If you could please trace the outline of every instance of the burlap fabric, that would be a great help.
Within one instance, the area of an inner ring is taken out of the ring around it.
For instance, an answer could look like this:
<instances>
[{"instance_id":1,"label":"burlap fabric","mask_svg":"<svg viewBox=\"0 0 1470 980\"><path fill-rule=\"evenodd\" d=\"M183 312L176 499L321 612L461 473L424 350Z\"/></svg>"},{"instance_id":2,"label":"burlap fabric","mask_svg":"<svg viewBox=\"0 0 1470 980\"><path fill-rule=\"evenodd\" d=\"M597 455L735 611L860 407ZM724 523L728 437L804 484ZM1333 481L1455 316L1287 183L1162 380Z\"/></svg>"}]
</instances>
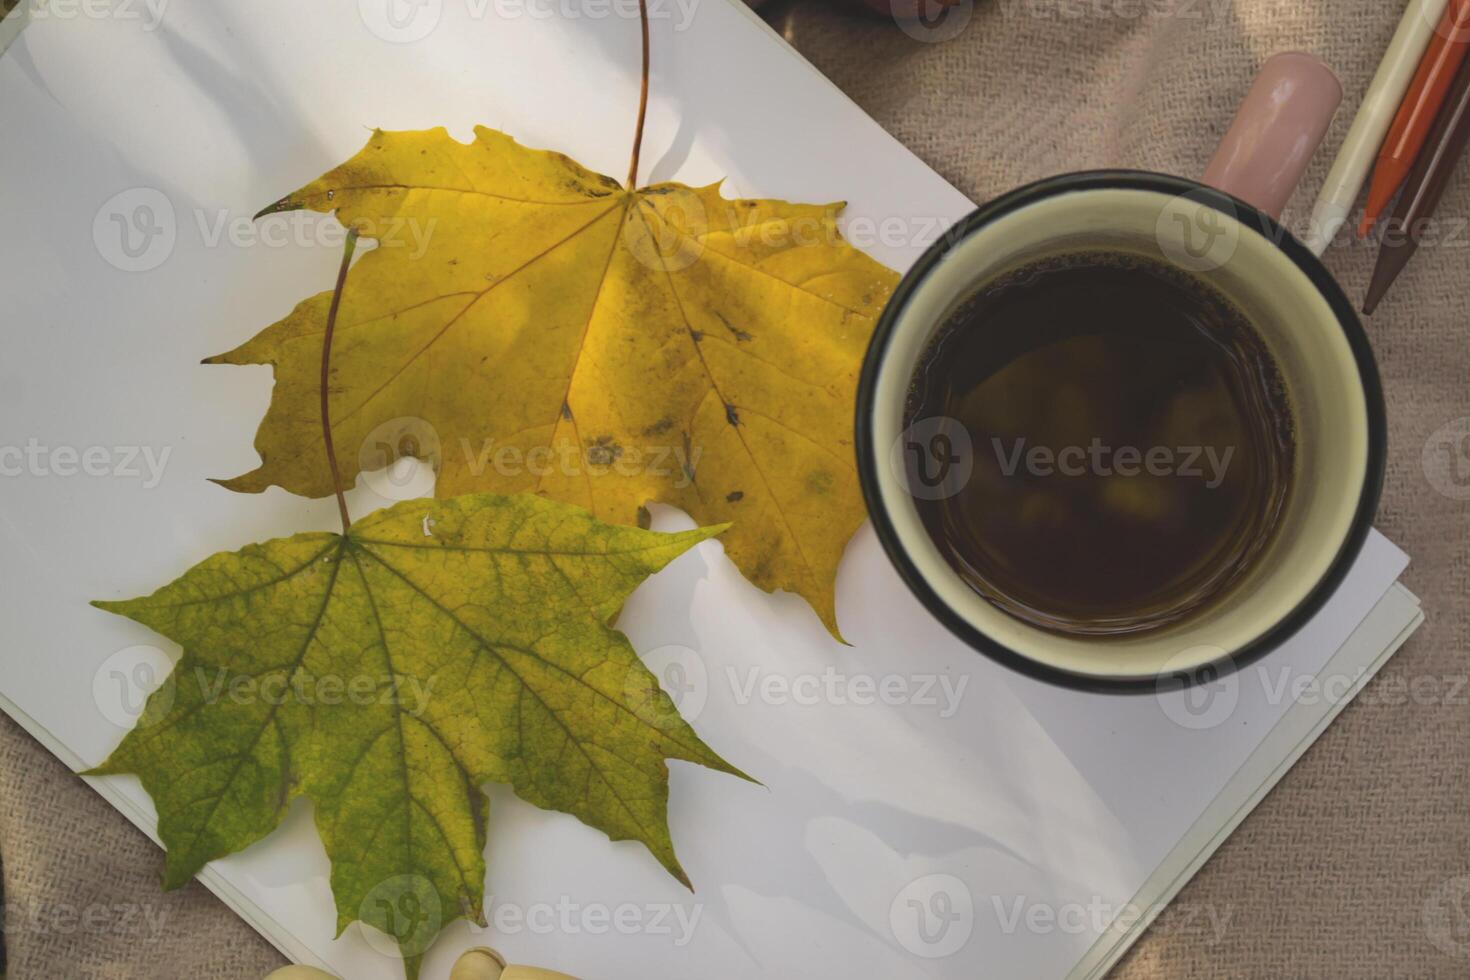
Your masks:
<instances>
[{"instance_id":1,"label":"burlap fabric","mask_svg":"<svg viewBox=\"0 0 1470 980\"><path fill-rule=\"evenodd\" d=\"M1469 164L1444 205L1445 242L1423 252L1369 328L1387 386L1391 455L1380 527L1414 555L1406 581L1424 600L1429 622L1199 875L1114 975L1126 978L1444 978L1470 977L1470 728L1466 639L1470 624L1470 485L1470 445L1444 441L1442 427L1470 414L1470 171ZM1128 166L1198 175L1265 55L1290 47L1315 51L1339 71L1349 96L1329 139L1340 140L1404 6L1395 0L979 0L963 32L942 43L918 40L888 23L830 3L768 4L763 12L795 46L919 156L977 201L1047 174L1092 167ZM0 718L0 833L12 978L222 978L256 980L282 960L267 944L198 885L168 896L158 893L160 853L9 720ZM1352 296L1362 296L1373 254L1368 247L1341 245L1327 259ZM1298 223L1327 167L1324 153L1293 207Z\"/></svg>"}]
</instances>

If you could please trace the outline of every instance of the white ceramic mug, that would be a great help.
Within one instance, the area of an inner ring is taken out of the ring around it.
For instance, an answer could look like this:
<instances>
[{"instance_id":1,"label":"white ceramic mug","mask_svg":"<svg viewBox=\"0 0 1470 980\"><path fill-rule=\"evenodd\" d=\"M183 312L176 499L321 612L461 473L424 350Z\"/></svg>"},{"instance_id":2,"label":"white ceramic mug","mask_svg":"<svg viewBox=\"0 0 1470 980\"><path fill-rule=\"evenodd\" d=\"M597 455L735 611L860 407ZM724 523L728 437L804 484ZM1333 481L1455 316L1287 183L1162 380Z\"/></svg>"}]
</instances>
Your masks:
<instances>
[{"instance_id":1,"label":"white ceramic mug","mask_svg":"<svg viewBox=\"0 0 1470 980\"><path fill-rule=\"evenodd\" d=\"M856 431L859 470L870 513L883 545L908 586L932 613L976 649L1033 676L1071 686L1110 691L1154 691L1162 679L1203 680L1262 656L1302 627L1340 584L1366 537L1378 504L1386 455L1384 405L1374 357L1352 305L1320 261L1275 220L1336 108L1331 72L1310 56L1292 54L1271 59L1209 172L1219 188L1171 176L1131 171L1086 172L1047 179L1004 195L966 218L907 273L876 328L859 385ZM1177 623L1148 633L1100 638L1046 631L1010 615L980 595L957 574L923 526L900 459L924 421L905 419L906 401L914 373L937 331L961 304L991 281L1040 258L1081 249L1122 249L1178 265L1219 290L1247 315L1272 353L1288 389L1297 425L1295 472L1289 501L1271 541L1238 581L1206 607Z\"/></svg>"}]
</instances>

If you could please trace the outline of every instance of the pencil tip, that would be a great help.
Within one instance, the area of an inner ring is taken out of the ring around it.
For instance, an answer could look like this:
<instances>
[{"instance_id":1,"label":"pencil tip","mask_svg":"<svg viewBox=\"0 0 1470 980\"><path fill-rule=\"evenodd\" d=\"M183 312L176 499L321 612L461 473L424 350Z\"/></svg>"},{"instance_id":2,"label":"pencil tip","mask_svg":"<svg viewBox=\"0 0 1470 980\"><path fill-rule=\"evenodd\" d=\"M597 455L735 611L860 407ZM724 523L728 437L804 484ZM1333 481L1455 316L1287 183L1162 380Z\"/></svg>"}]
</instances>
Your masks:
<instances>
[{"instance_id":1,"label":"pencil tip","mask_svg":"<svg viewBox=\"0 0 1470 980\"><path fill-rule=\"evenodd\" d=\"M1419 243L1413 236L1406 233L1402 223L1396 215L1385 227L1384 239L1365 296L1363 311L1366 315L1372 315L1386 296L1418 250Z\"/></svg>"},{"instance_id":2,"label":"pencil tip","mask_svg":"<svg viewBox=\"0 0 1470 980\"><path fill-rule=\"evenodd\" d=\"M1369 288L1365 297L1362 309L1363 314L1367 316L1373 315L1387 292L1388 284L1375 277Z\"/></svg>"},{"instance_id":3,"label":"pencil tip","mask_svg":"<svg viewBox=\"0 0 1470 980\"><path fill-rule=\"evenodd\" d=\"M1368 193L1358 232L1358 238L1367 238L1374 227L1381 221L1409 174L1409 170L1398 159L1389 158L1378 161Z\"/></svg>"}]
</instances>

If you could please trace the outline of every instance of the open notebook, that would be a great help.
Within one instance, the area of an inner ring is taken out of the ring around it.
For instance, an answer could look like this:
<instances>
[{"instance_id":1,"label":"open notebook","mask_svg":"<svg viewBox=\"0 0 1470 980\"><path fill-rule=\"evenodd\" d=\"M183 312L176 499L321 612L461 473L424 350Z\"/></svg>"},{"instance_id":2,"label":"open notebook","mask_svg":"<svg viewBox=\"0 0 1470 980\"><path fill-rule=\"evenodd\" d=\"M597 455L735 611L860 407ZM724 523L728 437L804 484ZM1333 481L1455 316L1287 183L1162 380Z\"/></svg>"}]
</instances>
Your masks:
<instances>
[{"instance_id":1,"label":"open notebook","mask_svg":"<svg viewBox=\"0 0 1470 980\"><path fill-rule=\"evenodd\" d=\"M681 764L672 767L671 832L697 892L683 891L639 846L612 843L569 817L537 810L496 787L490 808L488 930L454 924L429 955L424 976L441 979L461 948L490 943L515 960L608 980L660 977L1095 977L1106 971L1158 906L1169 899L1423 618L1397 580L1408 559L1376 533L1338 595L1300 635L1255 667L1201 691L1113 699L1048 688L1000 669L947 635L906 592L866 528L853 540L840 573L839 616L852 648L837 647L801 602L754 591L711 543L682 558L639 591L620 621L705 739L761 787ZM64 18L40 7L0 60L0 209L8 223L0 245L8 344L0 393L0 446L37 447L36 460L0 485L0 587L9 628L0 655L3 706L67 763L79 768L106 757L176 653L162 638L85 603L147 592L211 552L336 522L333 502L230 494L203 481L253 468L252 436L271 388L266 369L199 367L199 358L233 346L331 282L339 254L317 218L262 239L243 218L357 151L370 129L492 126L610 174L624 173L637 87L638 29L614 4L356 0L176 0L111 6L108 16ZM737 2L656 3L653 99L644 156L651 180L726 181L727 195L846 201L853 239L900 270L971 204L878 127ZM302 804L266 842L205 869L203 881L288 955L358 980L399 976L382 940L353 928L336 940L325 857ZM92 782L127 817L152 834L154 809L132 778ZM61 446L92 453L95 474L69 471ZM351 500L358 514L380 504L361 486ZM686 526L683 515L660 511L656 527Z\"/></svg>"}]
</instances>

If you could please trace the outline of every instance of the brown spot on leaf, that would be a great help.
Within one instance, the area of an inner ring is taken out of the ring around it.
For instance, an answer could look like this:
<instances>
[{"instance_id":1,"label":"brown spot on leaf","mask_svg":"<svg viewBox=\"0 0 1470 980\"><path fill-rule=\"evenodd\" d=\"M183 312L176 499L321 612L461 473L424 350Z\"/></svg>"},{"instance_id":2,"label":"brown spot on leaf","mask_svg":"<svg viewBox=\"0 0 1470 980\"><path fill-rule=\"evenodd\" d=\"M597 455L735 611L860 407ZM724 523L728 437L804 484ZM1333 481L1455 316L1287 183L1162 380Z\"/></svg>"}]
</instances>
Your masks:
<instances>
[{"instance_id":1,"label":"brown spot on leaf","mask_svg":"<svg viewBox=\"0 0 1470 980\"><path fill-rule=\"evenodd\" d=\"M736 503L743 499L744 495L742 491L737 490L727 494L726 499L728 503Z\"/></svg>"},{"instance_id":2,"label":"brown spot on leaf","mask_svg":"<svg viewBox=\"0 0 1470 980\"><path fill-rule=\"evenodd\" d=\"M661 435L669 431L673 427L674 423L671 418L665 417L657 422L643 429L643 435L648 436L654 436Z\"/></svg>"},{"instance_id":3,"label":"brown spot on leaf","mask_svg":"<svg viewBox=\"0 0 1470 980\"><path fill-rule=\"evenodd\" d=\"M737 328L729 322L729 320L720 313L716 312L718 318L735 339L738 342L747 342L753 339L751 334L746 331Z\"/></svg>"},{"instance_id":4,"label":"brown spot on leaf","mask_svg":"<svg viewBox=\"0 0 1470 980\"><path fill-rule=\"evenodd\" d=\"M587 458L590 465L605 467L610 466L623 455L623 448L609 436L599 436L587 449Z\"/></svg>"}]
</instances>

